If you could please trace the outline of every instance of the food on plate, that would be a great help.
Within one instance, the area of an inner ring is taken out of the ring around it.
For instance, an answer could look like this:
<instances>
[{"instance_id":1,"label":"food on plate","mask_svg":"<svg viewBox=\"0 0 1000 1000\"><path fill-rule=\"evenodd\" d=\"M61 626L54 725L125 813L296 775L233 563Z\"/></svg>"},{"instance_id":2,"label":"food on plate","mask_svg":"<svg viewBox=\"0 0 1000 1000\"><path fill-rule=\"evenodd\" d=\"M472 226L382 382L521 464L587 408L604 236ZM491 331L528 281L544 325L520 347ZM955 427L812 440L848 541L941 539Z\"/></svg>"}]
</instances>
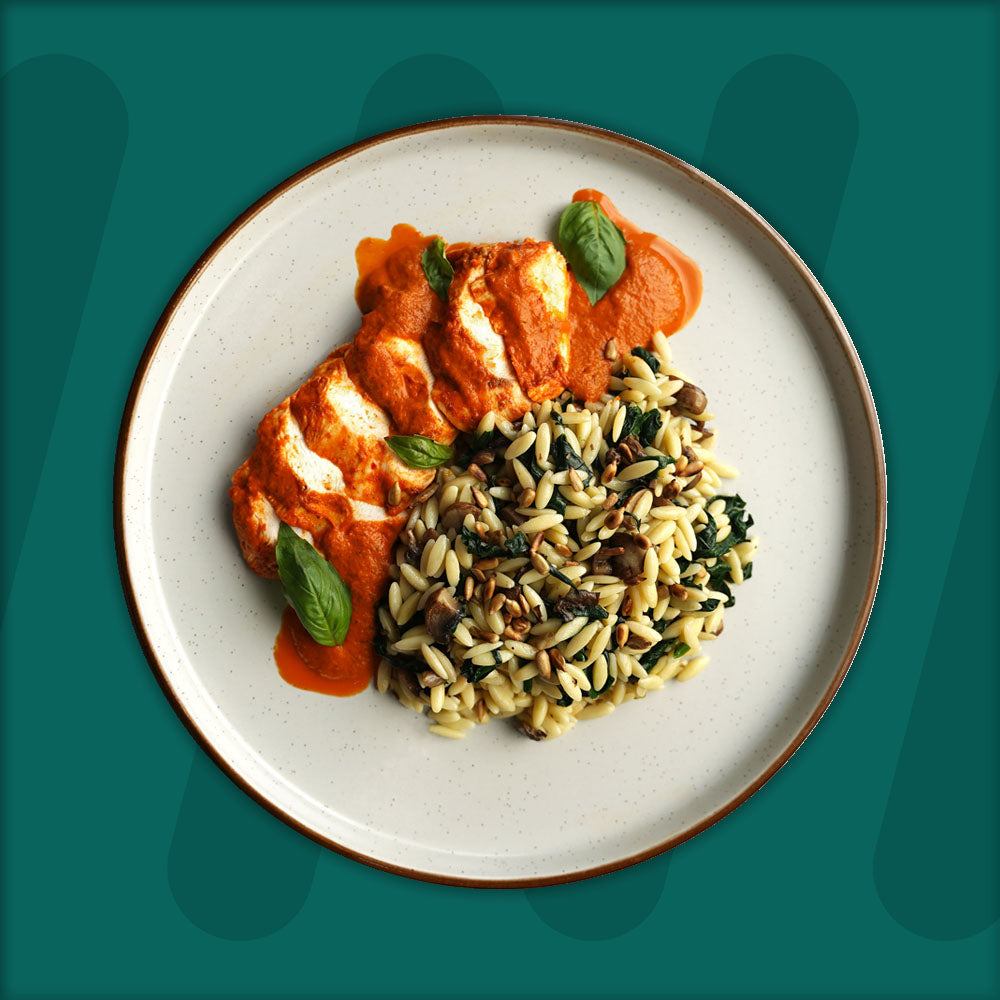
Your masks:
<instances>
[{"instance_id":1,"label":"food on plate","mask_svg":"<svg viewBox=\"0 0 1000 1000\"><path fill-rule=\"evenodd\" d=\"M739 496L720 493L721 479L736 474L717 460L705 393L673 367L665 335L657 332L650 351L640 348L615 363L606 399L577 402L568 394L537 404L516 423L490 412L481 422L461 461L439 470L434 491L413 508L396 547L393 580L379 612L381 661L377 674L377 690L393 692L404 706L429 714L431 732L454 739L494 717L516 717L520 730L534 741L558 737L580 720L606 716L625 700L641 698L670 679L690 680L708 664L702 646L722 634L724 609L734 604L732 588L750 577L757 543L748 533L753 522Z\"/></svg>"},{"instance_id":2,"label":"food on plate","mask_svg":"<svg viewBox=\"0 0 1000 1000\"><path fill-rule=\"evenodd\" d=\"M654 473L635 476L659 506L664 490L680 489L677 522L658 514L650 551L664 552L665 531L694 546L689 565L676 567L698 595L697 566L721 583L721 571L694 554L709 524L721 534L747 522L733 520L732 500L717 519L696 497L706 500L718 487L701 415L705 394L683 379L649 380L651 365L669 365L665 343L698 309L702 276L695 262L663 239L625 220L606 197L593 189L579 191L562 214L556 242L448 243L397 224L388 238L360 241L356 254L361 325L353 341L333 351L299 388L260 421L255 450L234 474L231 489L235 530L248 565L261 576L280 577L289 601L274 652L283 678L302 688L351 695L366 687L381 661L375 645L403 641L387 605L377 614L380 599L410 610L429 634L446 636L427 645L433 662L472 637L465 594L469 551L463 533L498 530L492 520L523 518L500 482L515 466L494 454L498 479L487 491L448 488L477 474L468 463L470 442L534 433L560 451L538 458L530 469L536 501L547 490L556 509L570 470L589 479L608 472L603 459L647 436ZM610 616L613 599L592 589L608 545L587 558L570 557L592 544L585 524L574 549L561 510L533 551L511 558L548 559L547 581L532 589L544 603L525 613L558 658L562 644L577 636L547 631L553 618L545 602L551 595L565 612L570 606L600 608ZM429 537L435 556L445 544L429 534L462 516L439 537L448 539L446 580L459 557L459 594L452 584L417 588L412 581L427 578L421 566ZM603 434L639 412L647 432L573 449L572 424ZM408 666L379 669L379 687L393 686L404 702L424 696L411 687ZM492 714L511 714L496 682L507 669L468 684L493 698L484 703ZM462 693L459 677L426 690L431 708ZM531 727L552 736L568 726L556 701L545 725ZM701 480L675 479L667 467L702 464ZM462 730L458 707L437 710L438 723ZM617 687L587 704L586 712L613 704ZM636 670L647 691L666 670ZM749 559L729 551L733 583ZM634 616L660 607L663 597L643 609L630 591ZM559 559L580 562L583 572L559 570ZM585 487L610 503L607 483ZM631 653L607 675L617 684ZM633 510L620 509L627 527L635 520ZM677 595L668 608L689 610ZM522 644L504 662L519 663ZM649 580L643 593L652 599L656 586Z\"/></svg>"}]
</instances>

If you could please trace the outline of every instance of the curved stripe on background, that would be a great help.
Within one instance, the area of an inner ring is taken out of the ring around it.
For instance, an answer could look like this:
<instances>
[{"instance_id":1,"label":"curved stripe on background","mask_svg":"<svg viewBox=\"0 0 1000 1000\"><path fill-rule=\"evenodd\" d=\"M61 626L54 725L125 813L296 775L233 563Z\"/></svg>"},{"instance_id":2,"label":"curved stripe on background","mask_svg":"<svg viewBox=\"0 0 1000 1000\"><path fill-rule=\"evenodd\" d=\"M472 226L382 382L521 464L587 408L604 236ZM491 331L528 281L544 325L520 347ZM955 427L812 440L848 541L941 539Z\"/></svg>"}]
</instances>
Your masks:
<instances>
[{"instance_id":1,"label":"curved stripe on background","mask_svg":"<svg viewBox=\"0 0 1000 1000\"><path fill-rule=\"evenodd\" d=\"M1000 493L1000 385L998 381L954 545L874 857L874 880L883 904L896 921L914 933L934 940L957 940L983 931L1000 917L1000 897L996 864L1000 830L997 813L1000 750L995 717L998 695L997 665L990 652L997 647L998 586L995 559L1000 547L995 503Z\"/></svg>"},{"instance_id":2,"label":"curved stripe on background","mask_svg":"<svg viewBox=\"0 0 1000 1000\"><path fill-rule=\"evenodd\" d=\"M317 844L293 832L234 787L200 751L195 752L167 864L170 886L178 906L193 923L205 931L225 939L251 939L268 935L286 924L299 911L309 895L320 850ZM460 113L499 113L502 109L496 90L485 76L463 60L437 55L421 55L396 63L375 80L364 102L357 129L359 138L416 121Z\"/></svg>"},{"instance_id":3,"label":"curved stripe on background","mask_svg":"<svg viewBox=\"0 0 1000 1000\"><path fill-rule=\"evenodd\" d=\"M537 916L554 931L581 941L601 941L619 937L637 928L651 916L661 899L673 852L669 852L633 866L589 880L524 890L529 903Z\"/></svg>"},{"instance_id":4,"label":"curved stripe on background","mask_svg":"<svg viewBox=\"0 0 1000 1000\"><path fill-rule=\"evenodd\" d=\"M501 100L493 84L482 72L464 60L444 55L426 54L402 60L385 71L375 80L364 101L356 134L359 139L417 122L456 116L482 114L500 114L503 110Z\"/></svg>"},{"instance_id":5,"label":"curved stripe on background","mask_svg":"<svg viewBox=\"0 0 1000 1000\"><path fill-rule=\"evenodd\" d=\"M757 60L736 73L724 87L713 116L701 168L746 200L773 225L819 278L823 275L858 138L858 115L855 101L841 78L820 62L795 55L776 55Z\"/></svg>"},{"instance_id":6,"label":"curved stripe on background","mask_svg":"<svg viewBox=\"0 0 1000 1000\"><path fill-rule=\"evenodd\" d=\"M168 882L178 907L197 927L222 939L247 940L263 937L280 929L299 912L309 893L319 853L318 846L292 830L252 802L198 749L193 759L168 856Z\"/></svg>"},{"instance_id":7,"label":"curved stripe on background","mask_svg":"<svg viewBox=\"0 0 1000 1000\"><path fill-rule=\"evenodd\" d=\"M64 55L46 55L19 64L0 80L6 171L3 188L4 266L3 327L9 333L4 339L2 371L2 447L6 466L18 474L8 476L4 491L4 515L0 520L0 609L5 611L70 361L121 166L128 135L128 115L120 93L109 77L87 61Z\"/></svg>"},{"instance_id":8,"label":"curved stripe on background","mask_svg":"<svg viewBox=\"0 0 1000 1000\"><path fill-rule=\"evenodd\" d=\"M775 226L819 276L830 248L858 137L858 117L855 102L841 79L823 64L799 56L783 55L756 60L735 74L723 89L713 115L701 168L733 189ZM639 865L584 882L524 891L536 914L555 931L580 940L605 940L622 935L643 923L654 911L664 893L669 865L676 850ZM669 151L670 135L650 135L649 139Z\"/></svg>"}]
</instances>

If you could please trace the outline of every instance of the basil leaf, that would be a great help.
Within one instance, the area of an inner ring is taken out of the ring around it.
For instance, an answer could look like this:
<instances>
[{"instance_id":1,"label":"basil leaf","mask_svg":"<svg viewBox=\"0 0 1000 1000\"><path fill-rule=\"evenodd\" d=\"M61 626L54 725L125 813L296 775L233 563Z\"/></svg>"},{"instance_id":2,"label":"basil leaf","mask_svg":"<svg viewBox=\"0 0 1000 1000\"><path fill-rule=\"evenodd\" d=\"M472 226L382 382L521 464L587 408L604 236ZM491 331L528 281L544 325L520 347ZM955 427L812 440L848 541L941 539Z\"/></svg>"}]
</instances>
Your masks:
<instances>
[{"instance_id":1,"label":"basil leaf","mask_svg":"<svg viewBox=\"0 0 1000 1000\"><path fill-rule=\"evenodd\" d=\"M286 598L313 639L323 646L338 646L344 642L351 619L352 604L350 591L332 564L288 525L282 521L279 528L275 553L281 582Z\"/></svg>"},{"instance_id":2,"label":"basil leaf","mask_svg":"<svg viewBox=\"0 0 1000 1000\"><path fill-rule=\"evenodd\" d=\"M577 201L567 206L560 218L557 240L557 245L571 268L574 276L586 293L591 305L595 305L620 278L626 266L625 238L622 232L608 217L595 201Z\"/></svg>"},{"instance_id":3,"label":"basil leaf","mask_svg":"<svg viewBox=\"0 0 1000 1000\"><path fill-rule=\"evenodd\" d=\"M660 361L649 351L637 345L631 352L632 355L640 358L646 362L646 363L654 373L658 373L660 366Z\"/></svg>"},{"instance_id":4,"label":"basil leaf","mask_svg":"<svg viewBox=\"0 0 1000 1000\"><path fill-rule=\"evenodd\" d=\"M429 284L442 301L447 302L448 292L454 273L454 269L445 256L445 243L439 236L423 252L421 258L422 268Z\"/></svg>"},{"instance_id":5,"label":"basil leaf","mask_svg":"<svg viewBox=\"0 0 1000 1000\"><path fill-rule=\"evenodd\" d=\"M409 436L390 436L385 439L392 450L411 468L434 468L452 460L454 456L454 449L447 445L441 444L426 436L418 434Z\"/></svg>"}]
</instances>

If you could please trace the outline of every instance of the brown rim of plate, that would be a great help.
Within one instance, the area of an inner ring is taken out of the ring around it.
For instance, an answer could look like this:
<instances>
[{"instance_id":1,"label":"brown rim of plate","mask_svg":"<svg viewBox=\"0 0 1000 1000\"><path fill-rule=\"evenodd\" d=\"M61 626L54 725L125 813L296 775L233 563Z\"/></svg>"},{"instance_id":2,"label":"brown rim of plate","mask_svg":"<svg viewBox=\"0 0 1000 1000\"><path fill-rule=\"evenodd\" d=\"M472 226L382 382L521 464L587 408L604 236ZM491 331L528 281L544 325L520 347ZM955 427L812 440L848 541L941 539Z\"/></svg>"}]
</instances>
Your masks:
<instances>
[{"instance_id":1,"label":"brown rim of plate","mask_svg":"<svg viewBox=\"0 0 1000 1000\"><path fill-rule=\"evenodd\" d=\"M881 570L886 530L886 477L884 451L878 420L867 378L842 319L816 278L785 240L763 218L726 187L689 164L653 146L609 130L557 119L511 115L483 115L442 119L396 129L357 142L312 163L274 187L240 215L218 236L192 267L166 305L141 356L127 398L117 444L114 477L114 529L119 574L133 625L148 663L172 707L199 745L235 784L283 822L323 846L376 869L427 882L480 888L524 888L573 882L616 871L655 857L706 830L748 799L788 761L822 717L841 684L856 653L869 618ZM500 124L553 128L607 140L651 156L681 172L717 194L777 245L804 280L835 332L854 375L866 412L876 473L877 520L875 546L862 607L851 634L849 645L835 676L805 724L764 773L722 807L692 827L647 850L598 866L566 874L534 878L482 879L440 875L390 864L354 851L305 827L262 795L232 768L195 724L172 689L158 661L140 617L131 582L124 539L123 494L126 447L135 405L156 348L180 303L206 266L237 232L280 195L313 174L356 153L400 137L459 126Z\"/></svg>"}]
</instances>

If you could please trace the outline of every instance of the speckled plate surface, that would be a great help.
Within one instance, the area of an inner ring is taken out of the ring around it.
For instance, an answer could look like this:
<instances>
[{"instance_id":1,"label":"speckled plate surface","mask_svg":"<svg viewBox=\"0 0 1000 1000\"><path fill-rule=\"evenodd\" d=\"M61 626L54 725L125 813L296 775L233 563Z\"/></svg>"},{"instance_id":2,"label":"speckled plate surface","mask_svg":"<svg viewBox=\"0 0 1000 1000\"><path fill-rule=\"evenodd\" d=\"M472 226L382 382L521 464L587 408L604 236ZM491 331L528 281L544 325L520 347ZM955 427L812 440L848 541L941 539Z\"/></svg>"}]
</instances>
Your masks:
<instances>
[{"instance_id":1,"label":"speckled plate surface","mask_svg":"<svg viewBox=\"0 0 1000 1000\"><path fill-rule=\"evenodd\" d=\"M465 884L522 885L570 880L621 867L669 848L710 825L752 794L795 751L833 697L857 648L875 594L884 538L885 484L881 440L867 383L842 322L814 278L768 225L718 183L658 150L597 129L536 119L488 118L431 123L368 140L313 165L272 191L237 220L202 257L168 305L142 359L124 416L116 472L116 519L123 584L140 640L159 681L188 727L225 770L261 803L309 836L367 863L420 878ZM706 670L546 744L530 743L505 722L480 728L459 742L428 735L425 721L373 690L346 700L296 690L280 680L271 655L283 600L277 583L258 578L243 564L231 525L227 489L231 474L253 447L256 423L360 324L353 296L356 242L403 221L458 242L547 236L575 189L600 188L629 216L696 258L704 271L704 299L693 321L671 340L677 365L706 390L719 432L717 454L743 472L736 485L755 517L762 548Z\"/></svg>"}]
</instances>

